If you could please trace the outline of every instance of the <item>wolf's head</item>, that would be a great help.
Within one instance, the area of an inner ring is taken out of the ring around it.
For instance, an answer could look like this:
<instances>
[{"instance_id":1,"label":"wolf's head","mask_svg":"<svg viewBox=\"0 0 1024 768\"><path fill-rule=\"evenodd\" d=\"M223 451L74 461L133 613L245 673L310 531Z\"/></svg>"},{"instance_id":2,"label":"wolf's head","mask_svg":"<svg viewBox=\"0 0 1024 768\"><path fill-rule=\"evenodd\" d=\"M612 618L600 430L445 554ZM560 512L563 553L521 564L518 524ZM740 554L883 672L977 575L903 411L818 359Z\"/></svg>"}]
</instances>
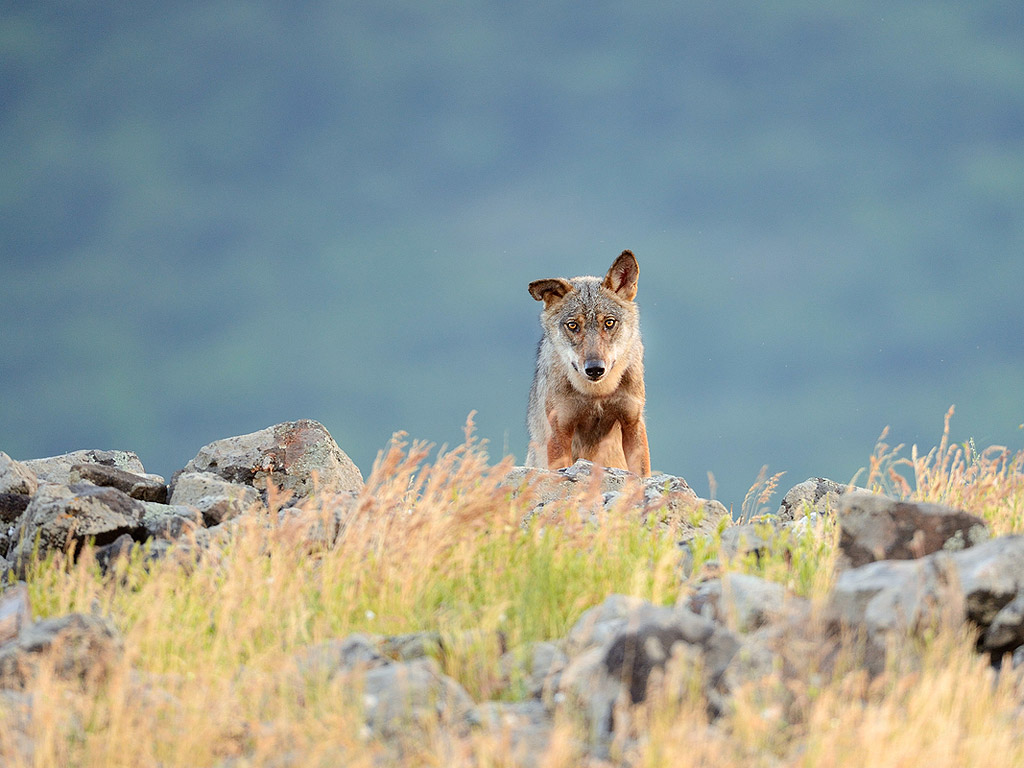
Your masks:
<instances>
[{"instance_id":1,"label":"wolf's head","mask_svg":"<svg viewBox=\"0 0 1024 768\"><path fill-rule=\"evenodd\" d=\"M639 328L639 313L633 301L636 295L639 270L637 260L630 250L625 250L615 261L604 278L581 276L570 279L558 278L538 280L529 284L529 292L536 300L545 302L540 318L545 330L545 341L551 344L551 351L563 364L574 387L585 394L600 396L609 394L615 390L624 371L642 356Z\"/></svg>"}]
</instances>

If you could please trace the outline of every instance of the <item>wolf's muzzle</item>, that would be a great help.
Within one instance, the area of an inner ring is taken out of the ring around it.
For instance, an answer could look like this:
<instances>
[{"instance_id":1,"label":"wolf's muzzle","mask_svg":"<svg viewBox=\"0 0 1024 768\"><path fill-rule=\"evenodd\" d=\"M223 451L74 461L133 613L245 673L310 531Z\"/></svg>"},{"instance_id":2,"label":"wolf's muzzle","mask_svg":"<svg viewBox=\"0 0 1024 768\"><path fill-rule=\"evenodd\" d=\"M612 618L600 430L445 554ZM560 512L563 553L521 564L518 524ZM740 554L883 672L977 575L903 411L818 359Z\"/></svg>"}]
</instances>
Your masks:
<instances>
[{"instance_id":1,"label":"wolf's muzzle","mask_svg":"<svg viewBox=\"0 0 1024 768\"><path fill-rule=\"evenodd\" d=\"M596 359L584 361L584 371L587 377L592 381L597 381L602 378L606 371L606 366L603 360Z\"/></svg>"}]
</instances>

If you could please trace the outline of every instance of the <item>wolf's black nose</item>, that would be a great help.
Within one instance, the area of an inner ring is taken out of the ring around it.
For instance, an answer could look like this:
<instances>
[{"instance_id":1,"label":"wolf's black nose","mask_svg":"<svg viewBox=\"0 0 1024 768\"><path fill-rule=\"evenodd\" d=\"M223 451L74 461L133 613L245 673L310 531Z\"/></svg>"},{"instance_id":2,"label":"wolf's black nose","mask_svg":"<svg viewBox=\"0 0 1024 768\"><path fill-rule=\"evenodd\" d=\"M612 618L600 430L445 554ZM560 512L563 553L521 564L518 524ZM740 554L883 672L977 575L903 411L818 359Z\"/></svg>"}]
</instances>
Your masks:
<instances>
[{"instance_id":1,"label":"wolf's black nose","mask_svg":"<svg viewBox=\"0 0 1024 768\"><path fill-rule=\"evenodd\" d=\"M604 375L606 368L603 360L589 360L584 363L584 371L588 378L594 381L598 380Z\"/></svg>"}]
</instances>

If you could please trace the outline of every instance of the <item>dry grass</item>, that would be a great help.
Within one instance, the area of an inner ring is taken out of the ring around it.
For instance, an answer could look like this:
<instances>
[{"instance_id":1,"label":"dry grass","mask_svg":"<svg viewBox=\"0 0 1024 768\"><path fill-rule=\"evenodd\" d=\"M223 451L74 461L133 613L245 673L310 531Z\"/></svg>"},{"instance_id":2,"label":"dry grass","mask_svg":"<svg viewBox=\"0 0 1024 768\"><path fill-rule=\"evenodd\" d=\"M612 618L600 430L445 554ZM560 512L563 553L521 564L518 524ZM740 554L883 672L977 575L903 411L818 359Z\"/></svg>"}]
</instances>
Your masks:
<instances>
[{"instance_id":1,"label":"dry grass","mask_svg":"<svg viewBox=\"0 0 1024 768\"><path fill-rule=\"evenodd\" d=\"M680 570L673 532L613 513L598 526L587 523L571 502L563 506L559 523L521 527L527 504L500 484L510 464L492 464L468 431L465 444L430 461L428 445L397 439L379 459L357 500L322 496L307 504L307 524L276 525L277 515L249 517L201 563L188 565L170 558L144 566L140 558L119 563L114 574L101 576L88 550L74 564L55 556L37 564L28 576L32 603L38 617L81 611L108 615L124 636L125 653L108 679L81 687L42 672L30 685L31 707L0 698L0 764L20 768L50 766L236 766L511 765L510 742L500 734L475 733L454 742L440 730L398 756L366 735L354 697L335 687L297 681L294 655L311 644L357 632L385 635L431 630L445 638L446 652L438 662L478 700L521 696L515 681L504 680L497 664L502 648L564 636L581 612L617 591L671 604L693 586ZM738 691L727 715L711 723L694 686L679 685L641 720L643 738L620 757L641 766L903 766L1024 765L1024 742L1017 712L1022 696L1015 674L996 675L972 650L972 639L963 627L947 626L922 647L895 654L885 675L870 681L851 664L816 672L814 654L794 653L810 665L799 681L773 674ZM997 533L1020 531L1024 506L1023 455L950 443L947 428L938 449L906 458L881 442L869 468L870 484L979 512ZM720 568L757 572L819 602L832 585L836 529L824 524L795 541L775 542L761 560L720 561ZM574 728L561 722L540 766L578 765ZM716 557L713 542L696 554L701 562ZM329 542L311 532L336 529L336 540ZM765 504L765 482L751 496Z\"/></svg>"},{"instance_id":2,"label":"dry grass","mask_svg":"<svg viewBox=\"0 0 1024 768\"><path fill-rule=\"evenodd\" d=\"M887 429L880 437L868 469L867 487L888 494L917 501L938 503L972 512L986 520L994 536L1024 531L1024 452L1012 453L1004 446L992 446L979 450L971 439L959 444L950 440L950 424L955 410L952 406L945 415L943 432L938 446L922 454L917 445L912 446L910 457L902 457L903 444L891 447L886 443Z\"/></svg>"}]
</instances>

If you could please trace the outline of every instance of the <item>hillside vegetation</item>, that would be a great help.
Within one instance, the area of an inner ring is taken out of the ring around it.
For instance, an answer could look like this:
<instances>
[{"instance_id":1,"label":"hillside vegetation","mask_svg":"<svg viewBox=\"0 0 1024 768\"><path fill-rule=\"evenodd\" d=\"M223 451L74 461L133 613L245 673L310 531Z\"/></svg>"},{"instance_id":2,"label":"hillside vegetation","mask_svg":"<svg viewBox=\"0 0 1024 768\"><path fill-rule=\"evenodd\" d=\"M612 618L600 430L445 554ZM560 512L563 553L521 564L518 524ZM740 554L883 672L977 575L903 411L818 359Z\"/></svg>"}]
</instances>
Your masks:
<instances>
[{"instance_id":1,"label":"hillside vegetation","mask_svg":"<svg viewBox=\"0 0 1024 768\"><path fill-rule=\"evenodd\" d=\"M436 661L477 701L522 699L525 682L499 662L503 650L564 637L583 611L620 592L663 605L679 603L711 574L752 573L779 583L820 607L834 581L837 527L828 519L758 557L725 557L714 538L693 549L692 569L682 569L672 523L641 522L626 514L608 514L598 525L581 515L585 500L569 498L554 517L521 524L531 510L499 484L512 465L492 462L470 436L464 445L431 458L427 445L398 440L378 459L357 502L358 514L327 547L302 530L251 515L199 560L168 557L146 563L138 553L102 572L88 547L74 562L59 554L34 563L26 574L32 607L40 618L78 612L108 617L123 637L124 650L106 673L70 682L44 669L27 685L32 705L25 713L14 698L0 698L0 727L0 762L7 766L182 766L513 766L510 742L492 729L474 728L454 734L424 722L396 746L366 731L357 687L298 675L303 649L355 633L390 635L427 631L440 634ZM829 671L799 679L772 673L737 690L721 717L711 718L697 685L672 685L632 723L639 738L613 747L607 761L638 766L901 766L1024 765L1024 732L1018 714L1024 695L1021 676L1006 665L1000 674L974 651L971 629L952 621L891 650L883 673L870 677L854 663L832 663ZM1024 455L944 442L928 454L880 445L868 466L867 484L915 499L959 506L983 517L995 536L1024 530ZM535 766L580 766L580 724L560 717ZM787 662L810 669L821 661L813 647L794 648ZM318 499L326 522L333 503ZM271 494L271 511L286 500Z\"/></svg>"}]
</instances>

